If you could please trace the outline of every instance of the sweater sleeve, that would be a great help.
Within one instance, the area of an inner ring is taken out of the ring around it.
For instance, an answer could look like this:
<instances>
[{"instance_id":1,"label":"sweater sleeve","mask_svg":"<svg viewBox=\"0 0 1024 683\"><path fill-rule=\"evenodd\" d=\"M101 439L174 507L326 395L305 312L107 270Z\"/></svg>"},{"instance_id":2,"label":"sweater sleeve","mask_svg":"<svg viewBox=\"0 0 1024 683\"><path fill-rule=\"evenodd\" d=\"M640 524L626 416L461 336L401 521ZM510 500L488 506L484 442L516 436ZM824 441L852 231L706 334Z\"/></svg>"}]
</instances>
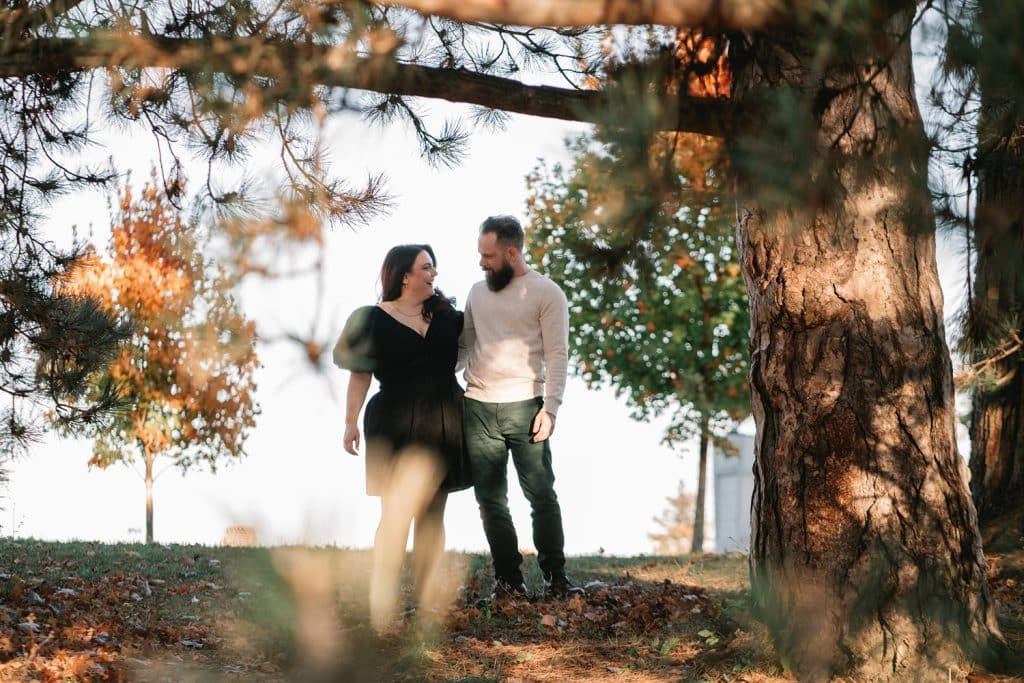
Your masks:
<instances>
[{"instance_id":1,"label":"sweater sleeve","mask_svg":"<svg viewBox=\"0 0 1024 683\"><path fill-rule=\"evenodd\" d=\"M568 311L567 300L561 289L552 282L541 305L540 321L545 369L545 392L543 409L555 416L562 402L566 382L568 359Z\"/></svg>"},{"instance_id":2,"label":"sweater sleeve","mask_svg":"<svg viewBox=\"0 0 1024 683\"><path fill-rule=\"evenodd\" d=\"M472 292L471 292L466 302L458 344L458 357L456 371L457 373L466 369L475 343L476 338L471 306Z\"/></svg>"}]
</instances>

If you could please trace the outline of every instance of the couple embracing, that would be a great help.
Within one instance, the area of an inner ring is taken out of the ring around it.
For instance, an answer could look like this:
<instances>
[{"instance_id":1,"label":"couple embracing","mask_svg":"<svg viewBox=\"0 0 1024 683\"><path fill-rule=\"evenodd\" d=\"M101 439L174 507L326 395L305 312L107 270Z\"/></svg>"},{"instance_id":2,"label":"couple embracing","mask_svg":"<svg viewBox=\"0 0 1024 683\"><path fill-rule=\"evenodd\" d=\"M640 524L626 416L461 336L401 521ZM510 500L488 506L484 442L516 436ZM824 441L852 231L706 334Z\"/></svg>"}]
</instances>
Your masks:
<instances>
[{"instance_id":1,"label":"couple embracing","mask_svg":"<svg viewBox=\"0 0 1024 683\"><path fill-rule=\"evenodd\" d=\"M578 591L566 577L562 518L555 490L550 441L566 381L568 316L566 297L555 283L529 268L524 261L524 231L514 216L489 217L480 227L478 246L485 279L472 287L463 313L434 286L436 262L430 245L404 245L389 250L381 270L382 298L377 305L360 308L351 315L335 350L335 363L351 371L347 394L344 448L357 455L360 441L357 417L367 396L372 373L381 388L365 408L367 494L381 496L382 513L375 540L370 592L371 615L377 628L387 628L396 611L399 576L410 525L414 524L413 570L418 603L433 604L444 543L443 514L448 493L473 486L493 561L496 597L526 597L521 554L508 506L507 463L510 452L523 491L532 508L533 538L548 597L564 597ZM465 367L466 394L455 379L456 367Z\"/></svg>"}]
</instances>

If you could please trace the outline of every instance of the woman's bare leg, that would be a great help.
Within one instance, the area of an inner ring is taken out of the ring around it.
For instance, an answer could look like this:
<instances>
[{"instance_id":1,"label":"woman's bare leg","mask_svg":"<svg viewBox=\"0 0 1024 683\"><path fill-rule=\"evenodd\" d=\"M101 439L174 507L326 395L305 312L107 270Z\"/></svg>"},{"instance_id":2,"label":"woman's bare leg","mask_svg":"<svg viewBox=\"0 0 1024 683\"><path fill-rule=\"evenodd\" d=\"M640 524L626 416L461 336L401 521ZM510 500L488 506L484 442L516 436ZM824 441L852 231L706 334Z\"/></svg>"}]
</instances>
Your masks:
<instances>
[{"instance_id":1,"label":"woman's bare leg","mask_svg":"<svg viewBox=\"0 0 1024 683\"><path fill-rule=\"evenodd\" d=\"M444 524L444 512L448 494L440 490L429 502L426 508L416 517L414 529L414 542L413 563L415 582L415 590L418 605L422 608L430 609L442 607L444 593L441 572L443 561L445 537Z\"/></svg>"},{"instance_id":2,"label":"woman's bare leg","mask_svg":"<svg viewBox=\"0 0 1024 683\"><path fill-rule=\"evenodd\" d=\"M422 448L408 448L397 454L387 488L382 496L382 515L375 539L373 569L370 584L370 611L372 624L378 632L385 632L394 624L397 614L400 589L400 574L410 527L412 520L428 507L443 478L443 472L437 457Z\"/></svg>"}]
</instances>

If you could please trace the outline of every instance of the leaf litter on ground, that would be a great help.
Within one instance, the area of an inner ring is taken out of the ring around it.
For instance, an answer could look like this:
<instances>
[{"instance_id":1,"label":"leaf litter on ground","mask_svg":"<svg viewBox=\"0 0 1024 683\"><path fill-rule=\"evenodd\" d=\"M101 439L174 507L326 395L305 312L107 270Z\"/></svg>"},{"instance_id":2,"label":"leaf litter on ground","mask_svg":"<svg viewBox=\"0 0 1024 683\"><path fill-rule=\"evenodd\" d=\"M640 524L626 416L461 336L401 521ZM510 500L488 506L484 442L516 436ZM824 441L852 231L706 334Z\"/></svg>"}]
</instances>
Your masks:
<instances>
[{"instance_id":1,"label":"leaf litter on ground","mask_svg":"<svg viewBox=\"0 0 1024 683\"><path fill-rule=\"evenodd\" d=\"M748 615L746 557L703 555L663 558L580 557L569 560L574 574L587 587L587 595L566 600L535 599L493 603L487 600L490 570L483 556L449 554L447 570L452 599L439 611L408 609L395 629L379 637L368 624L366 598L371 557L367 551L298 548L281 550L46 543L0 539L0 681L15 680L336 680L440 681L445 680L565 681L578 680L725 680L755 683L793 680L780 667L764 628ZM1008 638L1021 638L1012 621L1024 617L1024 555L1003 559L991 582L1010 626ZM539 572L531 566L530 585L540 587ZM411 605L411 586L406 581L402 600Z\"/></svg>"}]
</instances>

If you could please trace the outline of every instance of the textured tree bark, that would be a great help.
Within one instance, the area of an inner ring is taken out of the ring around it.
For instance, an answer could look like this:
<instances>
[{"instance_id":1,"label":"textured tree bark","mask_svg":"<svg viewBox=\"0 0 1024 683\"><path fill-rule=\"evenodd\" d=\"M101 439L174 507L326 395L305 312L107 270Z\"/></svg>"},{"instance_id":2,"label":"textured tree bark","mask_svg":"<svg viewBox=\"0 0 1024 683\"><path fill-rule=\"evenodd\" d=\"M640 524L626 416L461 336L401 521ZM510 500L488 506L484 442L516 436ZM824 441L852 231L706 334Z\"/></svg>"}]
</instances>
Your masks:
<instances>
[{"instance_id":1,"label":"textured tree bark","mask_svg":"<svg viewBox=\"0 0 1024 683\"><path fill-rule=\"evenodd\" d=\"M1024 339L1024 166L1024 114L1014 100L1019 98L1020 74L997 58L1000 50L1008 49L1002 42L1008 38L1002 4L983 0L979 20L984 50L995 52L977 66L983 106L978 121L978 194L974 238L976 258L975 285L967 333L975 344L974 362L981 362L1006 340L1007 327L1016 328L1018 337ZM971 489L983 528L997 538L1005 523L1021 524L1020 513L1024 507L1024 349L993 363L974 391L971 430ZM1015 542L1024 529L1007 534ZM1024 15L1020 16L1010 31L1020 32L1019 21Z\"/></svg>"},{"instance_id":2,"label":"textured tree bark","mask_svg":"<svg viewBox=\"0 0 1024 683\"><path fill-rule=\"evenodd\" d=\"M977 389L972 397L971 441L971 488L982 527L993 536L1001 536L1003 531L1009 531L1014 540L1024 533L1019 513L1024 507L1024 365L1018 355L994 364L995 370L1006 382L992 389ZM1002 529L1005 524L1018 525L1017 529Z\"/></svg>"},{"instance_id":3,"label":"textured tree bark","mask_svg":"<svg viewBox=\"0 0 1024 683\"><path fill-rule=\"evenodd\" d=\"M709 441L709 420L707 415L702 415L699 442L699 455L698 476L693 528L693 541L691 545L691 552L703 552L704 534L707 469L707 456Z\"/></svg>"},{"instance_id":4,"label":"textured tree bark","mask_svg":"<svg viewBox=\"0 0 1024 683\"><path fill-rule=\"evenodd\" d=\"M909 40L909 12L890 21L891 44L864 46L864 54L811 75L811 51L796 38L772 41L758 36L734 53L736 95L741 97L759 85L792 86L811 103L810 169L807 196L783 206L761 200L750 177L740 178L743 205L738 212L738 237L751 306L751 381L757 432L750 564L756 608L772 630L780 654L801 680L944 680L999 638L976 518L967 486L966 465L957 452L951 365L944 336L942 295L936 269L933 218L926 186L927 150L914 95ZM787 170L787 150L779 150L778 170Z\"/></svg>"}]
</instances>

